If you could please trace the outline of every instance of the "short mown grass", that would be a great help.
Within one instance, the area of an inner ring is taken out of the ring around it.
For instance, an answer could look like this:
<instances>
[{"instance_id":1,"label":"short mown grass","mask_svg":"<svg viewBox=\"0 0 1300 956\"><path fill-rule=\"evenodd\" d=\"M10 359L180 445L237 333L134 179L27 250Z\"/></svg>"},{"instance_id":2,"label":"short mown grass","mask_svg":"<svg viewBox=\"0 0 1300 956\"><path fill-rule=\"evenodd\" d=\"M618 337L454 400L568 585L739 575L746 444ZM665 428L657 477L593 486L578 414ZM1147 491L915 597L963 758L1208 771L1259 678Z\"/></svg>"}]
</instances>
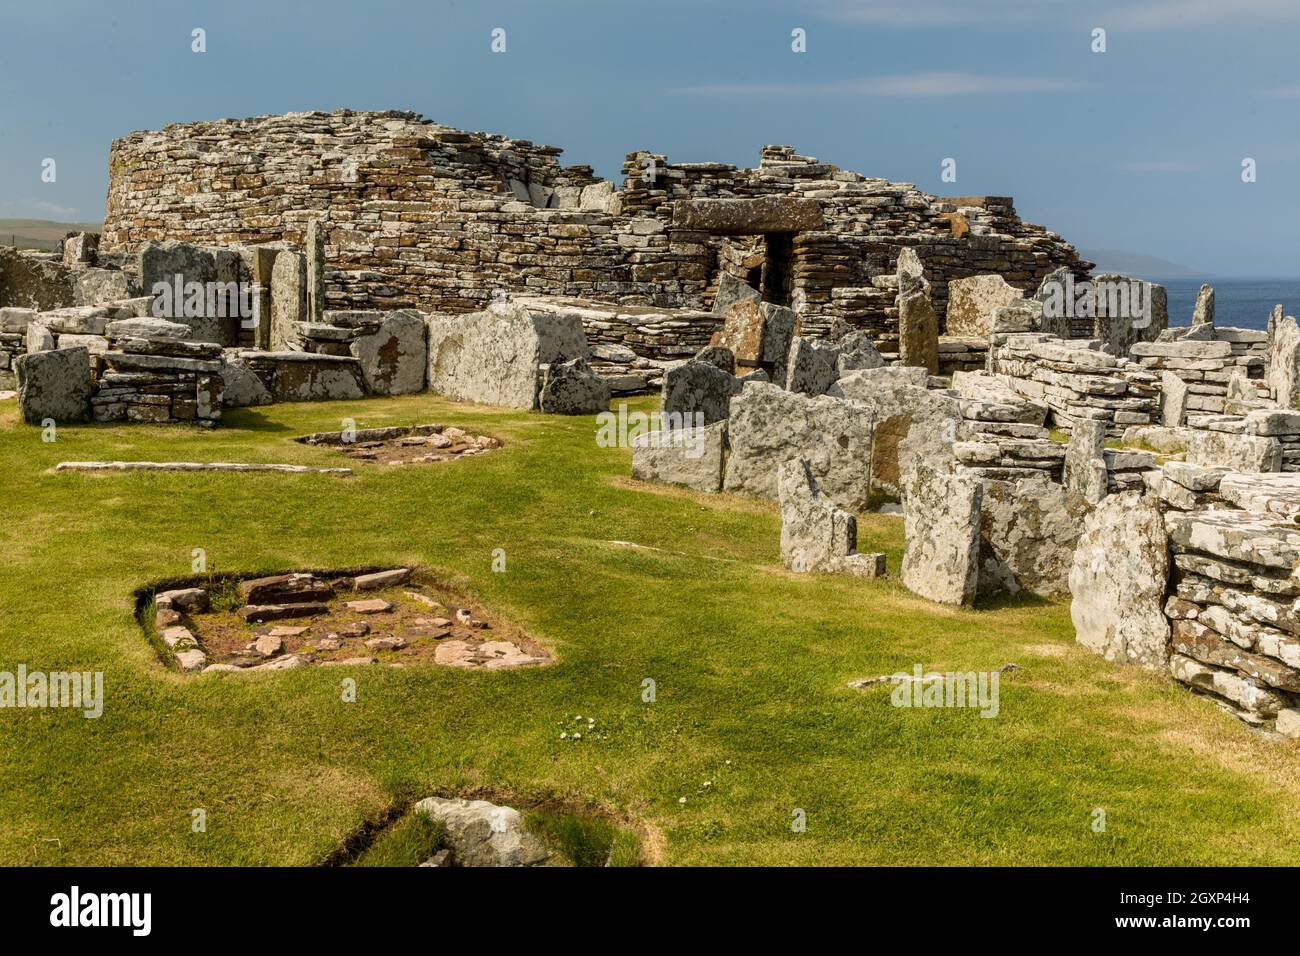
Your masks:
<instances>
[{"instance_id":1,"label":"short mown grass","mask_svg":"<svg viewBox=\"0 0 1300 956\"><path fill-rule=\"evenodd\" d=\"M594 420L508 412L417 397L235 411L213 432L174 426L60 427L55 444L18 422L14 402L1 403L0 669L103 671L105 714L95 721L66 710L0 710L0 864L322 864L395 807L431 794L485 796L527 807L576 806L637 833L641 862L676 864L1287 864L1300 861L1300 747L1263 738L1162 676L1109 664L1075 646L1067 606L1043 601L1004 602L977 610L939 607L908 593L896 581L789 575L779 564L779 519L772 503L632 483L627 450L596 447ZM425 566L532 633L557 656L553 666L489 674L444 668L308 668L278 673L188 676L167 668L133 617L136 588L189 575L198 548L212 573L404 564ZM345 417L362 427L439 421L502 437L504 450L439 466L353 466L355 477L211 474L52 474L58 460L113 459L272 461L338 466L336 452L293 443L293 436L340 428ZM888 687L853 691L846 681L913 668L987 671L1009 662L998 713L893 708ZM900 518L863 515L859 547L885 551L896 573L903 539ZM585 863L629 855L588 827L548 823ZM560 738L575 716L594 719L600 732ZM493 549L505 549L506 572L493 573ZM343 679L357 680L356 702L344 702ZM194 809L206 811L206 831L193 832ZM1094 830L1095 809L1105 809L1105 832Z\"/></svg>"}]
</instances>

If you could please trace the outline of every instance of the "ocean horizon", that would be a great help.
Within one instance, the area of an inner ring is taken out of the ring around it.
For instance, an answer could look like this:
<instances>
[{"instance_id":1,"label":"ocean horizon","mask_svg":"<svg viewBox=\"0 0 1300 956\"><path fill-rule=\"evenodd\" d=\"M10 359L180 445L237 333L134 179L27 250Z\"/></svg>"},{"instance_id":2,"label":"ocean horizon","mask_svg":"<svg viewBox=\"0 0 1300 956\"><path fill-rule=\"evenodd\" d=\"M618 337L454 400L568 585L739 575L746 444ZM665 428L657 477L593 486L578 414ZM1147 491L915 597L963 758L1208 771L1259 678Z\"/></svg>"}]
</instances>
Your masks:
<instances>
[{"instance_id":1,"label":"ocean horizon","mask_svg":"<svg viewBox=\"0 0 1300 956\"><path fill-rule=\"evenodd\" d=\"M1281 303L1285 314L1294 315L1300 310L1300 277L1266 278L1232 278L1206 279L1186 277L1142 277L1163 285L1167 291L1169 326L1185 326L1190 324L1197 294L1203 282L1208 282L1215 290L1215 326L1262 330L1266 328L1268 318L1276 304Z\"/></svg>"}]
</instances>

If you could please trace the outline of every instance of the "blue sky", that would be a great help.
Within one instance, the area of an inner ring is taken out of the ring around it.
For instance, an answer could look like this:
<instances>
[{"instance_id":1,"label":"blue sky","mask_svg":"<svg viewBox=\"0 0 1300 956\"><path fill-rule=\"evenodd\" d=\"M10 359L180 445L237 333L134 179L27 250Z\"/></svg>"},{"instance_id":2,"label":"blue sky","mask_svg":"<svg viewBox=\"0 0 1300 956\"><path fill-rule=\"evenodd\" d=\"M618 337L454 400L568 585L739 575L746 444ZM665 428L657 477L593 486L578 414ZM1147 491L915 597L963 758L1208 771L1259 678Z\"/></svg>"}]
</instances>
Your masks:
<instances>
[{"instance_id":1,"label":"blue sky","mask_svg":"<svg viewBox=\"0 0 1300 956\"><path fill-rule=\"evenodd\" d=\"M224 0L202 3L185 0L6 0L0 14L0 217L97 220L103 216L109 142L122 134L171 122L336 107L410 109L452 126L497 132L565 147L564 163L590 163L600 175L616 178L625 152L646 147L677 161L716 160L754 166L760 144L781 143L865 174L910 182L938 194L1011 194L1021 215L1054 229L1081 247L1130 249L1219 275L1300 275L1300 0L915 0L770 2L766 0L455 0ZM1257 182L1241 182L1241 162L1248 156L1257 162ZM940 182L941 161L957 160L957 183ZM191 30L206 30L207 53L191 53ZM791 52L791 30L806 30L807 53ZM1091 31L1106 29L1107 52L1091 52ZM41 182L41 161L57 161L57 182ZM490 33L505 28L506 53L492 53Z\"/></svg>"}]
</instances>

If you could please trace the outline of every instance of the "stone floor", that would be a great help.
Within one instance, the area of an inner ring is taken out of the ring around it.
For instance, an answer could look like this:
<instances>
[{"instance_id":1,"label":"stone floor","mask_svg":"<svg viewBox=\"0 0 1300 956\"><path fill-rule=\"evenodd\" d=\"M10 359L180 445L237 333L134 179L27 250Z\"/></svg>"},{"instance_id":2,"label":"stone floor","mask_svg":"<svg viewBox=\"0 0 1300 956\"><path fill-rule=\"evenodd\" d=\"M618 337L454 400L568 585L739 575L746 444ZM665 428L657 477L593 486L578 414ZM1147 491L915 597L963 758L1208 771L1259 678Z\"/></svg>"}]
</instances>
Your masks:
<instances>
[{"instance_id":1,"label":"stone floor","mask_svg":"<svg viewBox=\"0 0 1300 956\"><path fill-rule=\"evenodd\" d=\"M477 455L501 447L501 440L492 437L472 434L454 426L428 424L404 428L400 427L365 429L348 432L316 433L295 439L300 443L333 447L354 460L393 465L433 463Z\"/></svg>"}]
</instances>

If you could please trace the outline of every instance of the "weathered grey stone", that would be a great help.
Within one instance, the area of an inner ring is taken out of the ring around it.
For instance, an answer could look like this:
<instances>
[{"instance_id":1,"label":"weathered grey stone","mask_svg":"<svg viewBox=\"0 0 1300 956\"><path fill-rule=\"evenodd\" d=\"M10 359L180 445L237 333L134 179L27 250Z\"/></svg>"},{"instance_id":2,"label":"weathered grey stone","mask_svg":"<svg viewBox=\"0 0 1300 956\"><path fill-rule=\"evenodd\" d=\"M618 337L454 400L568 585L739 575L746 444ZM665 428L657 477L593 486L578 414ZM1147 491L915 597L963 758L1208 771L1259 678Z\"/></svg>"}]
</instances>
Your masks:
<instances>
[{"instance_id":1,"label":"weathered grey stone","mask_svg":"<svg viewBox=\"0 0 1300 956\"><path fill-rule=\"evenodd\" d=\"M1215 318L1215 294L1213 288L1207 283L1203 283L1198 291L1191 320L1191 326L1205 325L1214 326Z\"/></svg>"},{"instance_id":2,"label":"weathered grey stone","mask_svg":"<svg viewBox=\"0 0 1300 956\"><path fill-rule=\"evenodd\" d=\"M1093 285L1096 316L1093 320L1093 337L1101 341L1103 351L1115 356L1127 356L1134 344L1154 341L1168 325L1167 292L1163 286L1117 274L1100 274L1093 277Z\"/></svg>"},{"instance_id":3,"label":"weathered grey stone","mask_svg":"<svg viewBox=\"0 0 1300 956\"><path fill-rule=\"evenodd\" d=\"M38 321L33 321L27 326L25 350L29 354L54 350L57 346L55 337L45 325Z\"/></svg>"},{"instance_id":4,"label":"weathered grey stone","mask_svg":"<svg viewBox=\"0 0 1300 956\"><path fill-rule=\"evenodd\" d=\"M304 243L305 261L305 316L307 321L322 322L325 307L326 233L323 221L319 219L312 219L308 224ZM402 392L381 392L378 394L405 394Z\"/></svg>"},{"instance_id":5,"label":"weathered grey stone","mask_svg":"<svg viewBox=\"0 0 1300 956\"><path fill-rule=\"evenodd\" d=\"M763 196L755 198L722 198L677 200L673 206L673 225L681 229L725 235L747 235L772 232L796 232L824 228L824 218L818 200L780 196Z\"/></svg>"},{"instance_id":6,"label":"weathered grey stone","mask_svg":"<svg viewBox=\"0 0 1300 956\"><path fill-rule=\"evenodd\" d=\"M694 356L694 360L710 364L729 374L735 374L735 357L730 349L720 346L709 345L702 349Z\"/></svg>"},{"instance_id":7,"label":"weathered grey stone","mask_svg":"<svg viewBox=\"0 0 1300 956\"><path fill-rule=\"evenodd\" d=\"M924 368L931 374L938 374L938 319L931 303L929 282L925 279L919 257L911 247L905 247L899 254L897 266L899 289L897 300L899 331L900 362L904 365Z\"/></svg>"},{"instance_id":8,"label":"weathered grey stone","mask_svg":"<svg viewBox=\"0 0 1300 956\"><path fill-rule=\"evenodd\" d=\"M350 356L334 356L292 351L286 352L260 352L244 351L239 354L239 360L256 373L275 401L318 401L362 398L365 394L364 386L358 361ZM221 374L224 366L216 361L216 373ZM149 357L134 355L133 359Z\"/></svg>"},{"instance_id":9,"label":"weathered grey stone","mask_svg":"<svg viewBox=\"0 0 1300 956\"><path fill-rule=\"evenodd\" d=\"M565 310L542 311L514 303L495 303L486 310L465 315L429 315L429 389L459 400L526 409L537 409L543 366L586 356L586 340L579 314Z\"/></svg>"},{"instance_id":10,"label":"weathered grey stone","mask_svg":"<svg viewBox=\"0 0 1300 956\"><path fill-rule=\"evenodd\" d=\"M1136 492L1124 492L1108 496L1087 516L1070 571L1071 615L1078 643L1114 662L1133 663L1150 668L1163 667L1168 659L1169 624L1163 613L1169 566L1164 524L1154 499Z\"/></svg>"},{"instance_id":11,"label":"weathered grey stone","mask_svg":"<svg viewBox=\"0 0 1300 956\"><path fill-rule=\"evenodd\" d=\"M75 305L97 305L131 298L132 290L126 274L119 270L93 268L75 272L72 277Z\"/></svg>"},{"instance_id":12,"label":"weathered grey stone","mask_svg":"<svg viewBox=\"0 0 1300 956\"><path fill-rule=\"evenodd\" d=\"M727 421L720 421L704 427L653 431L632 438L632 477L639 480L679 485L707 492L716 492L722 489L724 451Z\"/></svg>"},{"instance_id":13,"label":"weathered grey stone","mask_svg":"<svg viewBox=\"0 0 1300 956\"><path fill-rule=\"evenodd\" d=\"M866 555L857 553L856 518L824 499L805 459L793 459L782 464L778 471L779 500L782 520L781 553L784 566L796 572L846 573L861 577L877 577L884 572L884 554Z\"/></svg>"},{"instance_id":14,"label":"weathered grey stone","mask_svg":"<svg viewBox=\"0 0 1300 956\"><path fill-rule=\"evenodd\" d=\"M235 355L228 355L223 358L220 372L224 385L222 399L223 405L227 407L244 407L269 404L273 402L273 396L260 377L254 372Z\"/></svg>"},{"instance_id":15,"label":"weathered grey stone","mask_svg":"<svg viewBox=\"0 0 1300 956\"><path fill-rule=\"evenodd\" d=\"M706 425L727 419L737 383L735 377L712 364L697 360L690 360L664 373L662 389L662 411L667 414L683 416L686 421Z\"/></svg>"},{"instance_id":16,"label":"weathered grey stone","mask_svg":"<svg viewBox=\"0 0 1300 956\"><path fill-rule=\"evenodd\" d=\"M1279 307L1270 323L1265 379L1274 400L1284 409L1295 409L1300 398L1300 329L1294 316L1281 316Z\"/></svg>"},{"instance_id":17,"label":"weathered grey stone","mask_svg":"<svg viewBox=\"0 0 1300 956\"><path fill-rule=\"evenodd\" d=\"M306 257L299 253L281 250L275 257L271 278L271 308L269 342L271 351L300 351L303 346L296 325L307 320L307 290Z\"/></svg>"},{"instance_id":18,"label":"weathered grey stone","mask_svg":"<svg viewBox=\"0 0 1300 956\"><path fill-rule=\"evenodd\" d=\"M1163 454L1177 454L1185 452L1193 430L1183 427L1170 427L1154 425L1131 425L1124 430L1122 441L1125 446L1145 446Z\"/></svg>"},{"instance_id":19,"label":"weathered grey stone","mask_svg":"<svg viewBox=\"0 0 1300 956\"><path fill-rule=\"evenodd\" d=\"M1042 476L1014 481L984 480L981 501L980 529L979 592L984 594L1029 592L1045 596L1062 597L1069 595L1069 576L1076 546L1089 508L1085 498Z\"/></svg>"},{"instance_id":20,"label":"weathered grey stone","mask_svg":"<svg viewBox=\"0 0 1300 956\"><path fill-rule=\"evenodd\" d=\"M786 367L785 387L790 391L811 395L822 395L839 378L838 361L841 353L838 346L823 340L793 336Z\"/></svg>"},{"instance_id":21,"label":"weathered grey stone","mask_svg":"<svg viewBox=\"0 0 1300 956\"><path fill-rule=\"evenodd\" d=\"M369 393L380 395L401 395L424 391L428 365L426 340L427 328L423 315L414 311L396 311L387 313L374 334L360 336L352 340L348 350L359 362L364 384Z\"/></svg>"},{"instance_id":22,"label":"weathered grey stone","mask_svg":"<svg viewBox=\"0 0 1300 956\"><path fill-rule=\"evenodd\" d=\"M735 276L724 272L719 275L718 289L713 302L712 310L715 314L726 315L732 305L741 301L760 302L760 293Z\"/></svg>"},{"instance_id":23,"label":"weathered grey stone","mask_svg":"<svg viewBox=\"0 0 1300 956\"><path fill-rule=\"evenodd\" d=\"M1203 664L1189 657L1179 654L1173 654L1169 662L1170 672L1175 679L1192 687L1226 699L1249 714L1261 717L1275 716L1290 703L1283 697L1254 681L1235 672Z\"/></svg>"},{"instance_id":24,"label":"weathered grey stone","mask_svg":"<svg viewBox=\"0 0 1300 956\"><path fill-rule=\"evenodd\" d=\"M1161 374L1161 391L1162 399L1161 406L1162 424L1167 427L1176 427L1185 424L1188 395L1188 386L1181 378L1170 371L1164 370Z\"/></svg>"},{"instance_id":25,"label":"weathered grey stone","mask_svg":"<svg viewBox=\"0 0 1300 956\"><path fill-rule=\"evenodd\" d=\"M902 583L916 594L941 603L970 604L976 596L979 580L980 529L983 488L980 481L954 475L928 466L920 466L909 473L904 491L905 548L901 574Z\"/></svg>"},{"instance_id":26,"label":"weathered grey stone","mask_svg":"<svg viewBox=\"0 0 1300 956\"><path fill-rule=\"evenodd\" d=\"M552 414L587 415L608 411L611 392L608 382L592 370L586 359L581 357L549 365L544 373L539 402L541 411Z\"/></svg>"},{"instance_id":27,"label":"weathered grey stone","mask_svg":"<svg viewBox=\"0 0 1300 956\"><path fill-rule=\"evenodd\" d=\"M840 353L836 361L837 379L852 371L882 368L886 361L877 349L871 336L867 331L855 330L847 334L838 342Z\"/></svg>"},{"instance_id":28,"label":"weathered grey stone","mask_svg":"<svg viewBox=\"0 0 1300 956\"><path fill-rule=\"evenodd\" d=\"M110 339L133 337L146 339L159 338L182 340L188 337L190 330L187 325L160 318L148 317L133 317L110 321L106 324L105 333Z\"/></svg>"},{"instance_id":29,"label":"weathered grey stone","mask_svg":"<svg viewBox=\"0 0 1300 956\"><path fill-rule=\"evenodd\" d=\"M792 309L770 303L762 303L760 307L763 321L763 336L760 363L771 371L771 381L779 383L786 381L787 375L786 363L797 324L797 317Z\"/></svg>"},{"instance_id":30,"label":"weathered grey stone","mask_svg":"<svg viewBox=\"0 0 1300 956\"><path fill-rule=\"evenodd\" d=\"M71 271L60 262L36 255L27 254L6 246L0 246L0 306L24 308L45 311L74 305L75 300L72 287Z\"/></svg>"},{"instance_id":31,"label":"weathered grey stone","mask_svg":"<svg viewBox=\"0 0 1300 956\"><path fill-rule=\"evenodd\" d=\"M1063 469L1063 484L1066 489L1090 504L1098 502L1107 495L1109 475L1104 455L1106 434L1106 422L1084 419L1075 422L1067 449Z\"/></svg>"},{"instance_id":32,"label":"weathered grey stone","mask_svg":"<svg viewBox=\"0 0 1300 956\"><path fill-rule=\"evenodd\" d=\"M2 307L0 311L0 334L21 334L25 333L30 323L39 314L33 309L14 307Z\"/></svg>"},{"instance_id":33,"label":"weathered grey stone","mask_svg":"<svg viewBox=\"0 0 1300 956\"><path fill-rule=\"evenodd\" d=\"M851 399L865 419L863 426L872 436L869 483L873 491L901 498L906 473L919 465L935 466L952 460L951 445L958 439L962 421L959 400L944 392L926 388L928 375L924 369L915 367L885 367L877 369L853 371L838 381L827 391L829 396Z\"/></svg>"},{"instance_id":34,"label":"weathered grey stone","mask_svg":"<svg viewBox=\"0 0 1300 956\"><path fill-rule=\"evenodd\" d=\"M455 865L463 867L507 867L544 865L551 854L525 826L518 810L480 800L444 799L432 797L417 802L413 809L443 824Z\"/></svg>"},{"instance_id":35,"label":"weathered grey stone","mask_svg":"<svg viewBox=\"0 0 1300 956\"><path fill-rule=\"evenodd\" d=\"M1187 447L1187 462L1207 467L1222 467L1235 471L1258 472L1275 472L1281 468L1281 445L1275 438L1243 435L1196 429L1191 431Z\"/></svg>"},{"instance_id":36,"label":"weathered grey stone","mask_svg":"<svg viewBox=\"0 0 1300 956\"><path fill-rule=\"evenodd\" d=\"M217 277L215 256L209 251L189 243L172 240L161 242L150 241L141 246L137 255L137 272L142 292L153 294L156 286L163 285L174 289L178 276L182 286L191 282L206 283L216 281Z\"/></svg>"},{"instance_id":37,"label":"weathered grey stone","mask_svg":"<svg viewBox=\"0 0 1300 956\"><path fill-rule=\"evenodd\" d=\"M29 424L40 425L48 418L60 423L86 421L90 414L90 399L94 391L89 352L84 348L69 348L27 354L19 357L16 364L19 407L23 420Z\"/></svg>"},{"instance_id":38,"label":"weathered grey stone","mask_svg":"<svg viewBox=\"0 0 1300 956\"><path fill-rule=\"evenodd\" d=\"M80 334L101 335L105 334L107 325L112 315L108 308L96 306L78 306L39 313L34 319L55 334Z\"/></svg>"},{"instance_id":39,"label":"weathered grey stone","mask_svg":"<svg viewBox=\"0 0 1300 956\"><path fill-rule=\"evenodd\" d=\"M999 310L1023 299L1024 293L1007 283L1001 275L992 274L950 279L948 283L948 298L945 330L947 335L966 335L986 337L994 330L996 314Z\"/></svg>"},{"instance_id":40,"label":"weathered grey stone","mask_svg":"<svg viewBox=\"0 0 1300 956\"><path fill-rule=\"evenodd\" d=\"M729 453L724 482L724 490L774 499L778 497L777 471L784 462L797 458L806 459L823 495L831 502L851 512L866 511L871 495L868 467L871 457L871 424L862 404L828 396L813 397L792 393L768 383L749 382L732 401L728 430Z\"/></svg>"}]
</instances>

